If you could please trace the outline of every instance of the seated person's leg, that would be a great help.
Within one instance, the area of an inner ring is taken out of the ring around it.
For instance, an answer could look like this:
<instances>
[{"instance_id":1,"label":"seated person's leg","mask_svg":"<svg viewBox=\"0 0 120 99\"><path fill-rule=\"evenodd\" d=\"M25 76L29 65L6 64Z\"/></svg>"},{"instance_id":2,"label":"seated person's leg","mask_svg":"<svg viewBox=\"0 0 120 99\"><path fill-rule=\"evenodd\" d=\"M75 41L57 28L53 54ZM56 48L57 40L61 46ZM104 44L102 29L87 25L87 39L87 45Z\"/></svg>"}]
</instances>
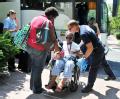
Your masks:
<instances>
[{"instance_id":1,"label":"seated person's leg","mask_svg":"<svg viewBox=\"0 0 120 99\"><path fill-rule=\"evenodd\" d=\"M62 60L56 60L56 61L51 73L52 73L52 75L58 76L60 73L64 68L65 62Z\"/></svg>"},{"instance_id":2,"label":"seated person's leg","mask_svg":"<svg viewBox=\"0 0 120 99\"><path fill-rule=\"evenodd\" d=\"M74 61L70 60L68 60L65 65L64 72L64 78L71 78L72 76L72 72L75 65L74 66Z\"/></svg>"},{"instance_id":3,"label":"seated person's leg","mask_svg":"<svg viewBox=\"0 0 120 99\"><path fill-rule=\"evenodd\" d=\"M72 77L72 72L75 65L74 66L74 61L70 60L68 60L65 64L64 71L64 75L63 73L64 77L63 78L58 85L56 89L57 92L61 92L62 89L66 80L69 79L73 78Z\"/></svg>"},{"instance_id":4,"label":"seated person's leg","mask_svg":"<svg viewBox=\"0 0 120 99\"><path fill-rule=\"evenodd\" d=\"M64 67L64 61L62 60L56 60L55 64L51 72L51 74L50 78L51 76L50 81L48 84L49 85L44 86L48 89L50 89L54 86L56 78L60 73L63 69Z\"/></svg>"}]
</instances>

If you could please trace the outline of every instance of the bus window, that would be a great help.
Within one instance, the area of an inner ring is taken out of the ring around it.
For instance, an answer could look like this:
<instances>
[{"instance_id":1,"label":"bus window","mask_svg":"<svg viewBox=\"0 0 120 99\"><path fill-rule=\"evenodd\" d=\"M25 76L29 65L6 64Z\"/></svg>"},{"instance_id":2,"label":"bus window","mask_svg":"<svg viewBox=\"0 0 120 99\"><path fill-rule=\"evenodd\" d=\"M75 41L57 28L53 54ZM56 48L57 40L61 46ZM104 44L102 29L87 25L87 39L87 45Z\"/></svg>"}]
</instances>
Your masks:
<instances>
[{"instance_id":1,"label":"bus window","mask_svg":"<svg viewBox=\"0 0 120 99\"><path fill-rule=\"evenodd\" d=\"M7 0L0 0L0 2L7 2Z\"/></svg>"},{"instance_id":2,"label":"bus window","mask_svg":"<svg viewBox=\"0 0 120 99\"><path fill-rule=\"evenodd\" d=\"M96 18L96 10L89 10L88 15L88 20L92 17Z\"/></svg>"},{"instance_id":3,"label":"bus window","mask_svg":"<svg viewBox=\"0 0 120 99\"><path fill-rule=\"evenodd\" d=\"M43 10L51 6L54 6L54 3L53 2L49 2L50 1L48 0L47 0L48 2L41 2L40 0L21 0L21 9L24 10L28 10L26 9L31 10Z\"/></svg>"}]
</instances>

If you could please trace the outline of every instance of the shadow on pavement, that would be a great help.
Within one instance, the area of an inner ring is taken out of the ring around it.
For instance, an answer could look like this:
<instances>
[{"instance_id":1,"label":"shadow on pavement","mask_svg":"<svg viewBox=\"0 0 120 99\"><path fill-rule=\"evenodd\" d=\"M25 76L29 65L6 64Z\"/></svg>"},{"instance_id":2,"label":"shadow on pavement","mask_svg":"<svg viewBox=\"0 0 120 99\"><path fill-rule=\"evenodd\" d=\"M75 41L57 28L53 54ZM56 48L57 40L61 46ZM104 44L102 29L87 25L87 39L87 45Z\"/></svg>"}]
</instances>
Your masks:
<instances>
[{"instance_id":1,"label":"shadow on pavement","mask_svg":"<svg viewBox=\"0 0 120 99\"><path fill-rule=\"evenodd\" d=\"M109 63L111 68L117 79L115 80L120 81L120 62L112 61L108 61L108 63ZM104 79L105 75L106 77L107 75L104 70L101 64L98 70L97 78L98 78ZM81 77L88 77L88 70L87 72L81 73Z\"/></svg>"},{"instance_id":2,"label":"shadow on pavement","mask_svg":"<svg viewBox=\"0 0 120 99\"><path fill-rule=\"evenodd\" d=\"M109 63L112 70L116 77L120 77L120 62L114 61L108 61L108 63ZM102 71L99 71L99 74L105 74L106 76L106 74L103 69L101 65L101 67Z\"/></svg>"},{"instance_id":3,"label":"shadow on pavement","mask_svg":"<svg viewBox=\"0 0 120 99\"><path fill-rule=\"evenodd\" d=\"M98 97L98 99L118 99L120 98L116 96L118 95L116 95L119 90L119 89L109 86L106 87L110 88L106 91L105 95L98 92L94 90L92 92L88 93L81 93L81 91L80 91L83 86L80 85L77 91L75 92L66 91L61 93L46 94L42 93L43 94L33 94L29 95L26 99L83 99L81 98L89 99L87 98L91 96L89 95L94 95Z\"/></svg>"},{"instance_id":4,"label":"shadow on pavement","mask_svg":"<svg viewBox=\"0 0 120 99\"><path fill-rule=\"evenodd\" d=\"M75 92L71 92L68 90L66 90L60 93L55 93L57 92L53 93L48 93L44 92L41 94L33 94L29 95L26 99L81 99L81 98L86 96L89 94L83 94L80 92L83 87L85 84L84 82L81 82L77 91Z\"/></svg>"},{"instance_id":5,"label":"shadow on pavement","mask_svg":"<svg viewBox=\"0 0 120 99\"><path fill-rule=\"evenodd\" d=\"M94 90L91 92L99 98L97 99L119 99L119 96L118 98L116 94L119 90L119 89L109 86L106 87L110 88L106 91L105 95L102 94Z\"/></svg>"},{"instance_id":6,"label":"shadow on pavement","mask_svg":"<svg viewBox=\"0 0 120 99\"><path fill-rule=\"evenodd\" d=\"M12 93L12 91L16 92L17 95L17 91L21 90L21 88L22 90L24 86L23 85L25 81L26 74L22 73L23 72L15 71L17 72L12 72L10 73L10 77L6 78L3 79L1 84L0 85L0 99L1 99L2 96L2 99L5 99L5 97L9 96L6 94L11 93Z\"/></svg>"}]
</instances>

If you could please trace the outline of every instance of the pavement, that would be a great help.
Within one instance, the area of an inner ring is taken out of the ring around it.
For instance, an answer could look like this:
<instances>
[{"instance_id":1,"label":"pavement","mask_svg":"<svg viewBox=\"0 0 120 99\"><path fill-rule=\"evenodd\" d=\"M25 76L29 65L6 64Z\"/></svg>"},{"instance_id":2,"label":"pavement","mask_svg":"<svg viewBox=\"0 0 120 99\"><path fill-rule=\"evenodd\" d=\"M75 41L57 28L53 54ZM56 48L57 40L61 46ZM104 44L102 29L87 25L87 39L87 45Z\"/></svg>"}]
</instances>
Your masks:
<instances>
[{"instance_id":1,"label":"pavement","mask_svg":"<svg viewBox=\"0 0 120 99\"><path fill-rule=\"evenodd\" d=\"M118 41L114 35L110 35L109 37L108 35L108 40L107 41L109 48L115 51L120 52L120 45Z\"/></svg>"},{"instance_id":2,"label":"pavement","mask_svg":"<svg viewBox=\"0 0 120 99\"><path fill-rule=\"evenodd\" d=\"M108 45L110 49L106 57L108 61L111 66L111 67L117 78L116 80L112 81L104 81L104 79L103 79L106 75L101 67L100 70L98 72L97 78L95 84L93 88L93 91L89 93L81 93L81 89L87 82L88 72L84 73L81 73L79 87L77 91L75 92L70 92L69 90L61 93L45 94L46 93L38 94L33 94L29 87L30 74L26 74L22 72L19 71L11 73L11 76L5 79L1 80L0 81L0 99L120 99L120 63L120 55L119 51L120 47L118 43L118 42L114 36L109 36L108 39ZM49 77L49 70L45 68L42 74L43 86L48 83Z\"/></svg>"}]
</instances>

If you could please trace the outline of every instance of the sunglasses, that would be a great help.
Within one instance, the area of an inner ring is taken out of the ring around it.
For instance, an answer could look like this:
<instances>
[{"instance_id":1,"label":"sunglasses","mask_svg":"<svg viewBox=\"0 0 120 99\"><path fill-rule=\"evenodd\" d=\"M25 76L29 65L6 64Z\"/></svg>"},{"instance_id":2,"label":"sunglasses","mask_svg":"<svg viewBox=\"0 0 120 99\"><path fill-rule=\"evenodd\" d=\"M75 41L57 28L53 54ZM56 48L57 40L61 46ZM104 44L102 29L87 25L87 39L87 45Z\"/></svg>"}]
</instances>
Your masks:
<instances>
[{"instance_id":1,"label":"sunglasses","mask_svg":"<svg viewBox=\"0 0 120 99\"><path fill-rule=\"evenodd\" d=\"M73 39L73 37L66 37L66 39L70 39L69 40Z\"/></svg>"}]
</instances>

